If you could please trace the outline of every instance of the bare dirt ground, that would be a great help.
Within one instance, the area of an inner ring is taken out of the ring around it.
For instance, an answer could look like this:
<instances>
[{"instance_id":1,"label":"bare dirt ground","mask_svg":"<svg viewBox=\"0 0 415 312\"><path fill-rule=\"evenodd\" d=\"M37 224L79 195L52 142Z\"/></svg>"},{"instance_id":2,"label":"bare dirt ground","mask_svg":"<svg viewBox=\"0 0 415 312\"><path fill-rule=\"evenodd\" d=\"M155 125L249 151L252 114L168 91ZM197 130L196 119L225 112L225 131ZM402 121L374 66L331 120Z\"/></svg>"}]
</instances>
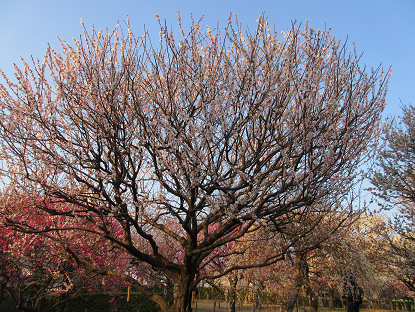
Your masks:
<instances>
[{"instance_id":1,"label":"bare dirt ground","mask_svg":"<svg viewBox=\"0 0 415 312\"><path fill-rule=\"evenodd\" d=\"M225 301L217 301L215 306L214 300L209 300L209 303L205 300L198 300L193 309L194 312L227 312L228 310L227 306ZM259 312L280 312L280 306L264 306L260 309L257 308L254 310L252 303L246 303L241 306L237 305L236 310L238 312L254 312L252 311ZM299 310L298 312L304 312Z\"/></svg>"},{"instance_id":2,"label":"bare dirt ground","mask_svg":"<svg viewBox=\"0 0 415 312\"><path fill-rule=\"evenodd\" d=\"M217 301L215 306L214 300L209 300L209 303L205 300L198 300L196 305L192 308L194 312L227 312L228 310L226 304L226 302L222 301L220 303ZM280 306L263 306L261 309L257 308L254 310L252 303L246 303L241 306L237 305L236 312L254 312L252 311L259 312L280 312ZM360 312L390 312L387 310L382 310L360 309ZM298 311L295 307L293 312L310 312L309 311L307 306L305 310L301 307L298 307ZM336 308L334 312L346 312L347 309ZM319 308L319 312L329 312L329 308ZM399 312L399 311L389 311L391 312ZM407 311L400 311L403 312Z\"/></svg>"}]
</instances>

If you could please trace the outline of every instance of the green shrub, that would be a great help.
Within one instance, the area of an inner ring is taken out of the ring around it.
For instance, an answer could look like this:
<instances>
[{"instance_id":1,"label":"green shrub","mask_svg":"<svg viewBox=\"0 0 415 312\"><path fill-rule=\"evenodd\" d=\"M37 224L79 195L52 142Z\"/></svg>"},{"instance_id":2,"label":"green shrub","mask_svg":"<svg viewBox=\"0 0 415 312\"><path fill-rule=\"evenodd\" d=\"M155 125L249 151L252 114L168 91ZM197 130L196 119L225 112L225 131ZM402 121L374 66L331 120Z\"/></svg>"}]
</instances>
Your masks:
<instances>
[{"instance_id":1,"label":"green shrub","mask_svg":"<svg viewBox=\"0 0 415 312\"><path fill-rule=\"evenodd\" d=\"M81 296L70 301L67 304L64 311L67 312L111 312L115 311L120 312L159 312L159 306L139 293L131 293L129 302L127 302L127 293L121 293L112 294L104 293L98 293L96 294L90 294Z\"/></svg>"}]
</instances>

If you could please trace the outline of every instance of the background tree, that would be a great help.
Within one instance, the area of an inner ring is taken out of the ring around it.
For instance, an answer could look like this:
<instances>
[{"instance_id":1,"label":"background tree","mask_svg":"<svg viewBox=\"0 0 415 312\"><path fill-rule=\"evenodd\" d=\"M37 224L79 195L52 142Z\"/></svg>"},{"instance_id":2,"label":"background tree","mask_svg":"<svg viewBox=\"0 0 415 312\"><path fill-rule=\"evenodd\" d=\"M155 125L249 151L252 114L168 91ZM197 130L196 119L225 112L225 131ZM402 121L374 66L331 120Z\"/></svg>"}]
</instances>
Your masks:
<instances>
[{"instance_id":1,"label":"background tree","mask_svg":"<svg viewBox=\"0 0 415 312\"><path fill-rule=\"evenodd\" d=\"M323 248L318 249L318 254L312 259L310 267L316 279L330 291L330 289L339 294L343 294L343 287L345 279L352 272L359 286L363 287L365 297L370 298L376 298L380 290L383 289L384 281L384 272L380 262L384 252L379 243L380 238L374 230L373 224L379 221L377 216L368 216L365 212L356 216L356 219L349 223L349 226L343 228L336 232L330 239L326 241Z\"/></svg>"},{"instance_id":2,"label":"background tree","mask_svg":"<svg viewBox=\"0 0 415 312\"><path fill-rule=\"evenodd\" d=\"M344 234L362 211L354 212L350 204L348 209L339 209L339 205L346 203L338 203L320 202L308 207L304 207L302 213L292 216L289 223L283 226L280 222L279 235L273 239L259 240L254 240L253 246L244 255L250 259L257 257L263 257L268 253L277 253L277 248L272 245L289 246L285 252L284 268L279 273L276 265L265 268L260 267L247 270L243 275L246 280L255 285L257 289L271 288L269 283L277 283L283 285L286 309L292 312L302 289L309 300L312 311L316 311L318 307L319 288L326 290L327 285L318 281L322 279L322 274L318 270L316 265L316 258L327 258L326 249L332 242L338 230ZM321 265L320 269L324 272L330 264ZM274 232L271 227L267 229ZM276 240L273 245L269 243Z\"/></svg>"},{"instance_id":3,"label":"background tree","mask_svg":"<svg viewBox=\"0 0 415 312\"><path fill-rule=\"evenodd\" d=\"M287 311L293 311L299 295L303 294L308 297L309 304L311 311L317 311L319 303L319 298L323 292L332 290L331 298L335 289L335 281L343 278L346 274L339 273L339 271L347 270L354 261L354 257L349 257L341 253L333 254L333 246L338 247L345 236L351 236L349 232L363 210L353 211L351 203L349 206L351 210L340 212L336 206L345 203L329 203L325 202L314 206L312 210L306 215L304 215L291 222L283 236L284 240L290 242L292 247L287 251L286 262L287 262L285 271L283 276L286 300ZM328 272L333 273L333 258L345 259L346 266L339 266L337 274L328 274ZM327 210L327 205L331 208Z\"/></svg>"},{"instance_id":4,"label":"background tree","mask_svg":"<svg viewBox=\"0 0 415 312\"><path fill-rule=\"evenodd\" d=\"M414 159L415 151L415 109L412 105L403 107L403 116L397 120L388 120L383 132L385 144L379 151L376 161L376 168L372 171L371 180L372 184L377 188L374 190L375 194L390 204L395 204L401 213L405 213L409 217L413 214L413 209L415 198L415 163ZM408 222L413 222L409 218Z\"/></svg>"},{"instance_id":5,"label":"background tree","mask_svg":"<svg viewBox=\"0 0 415 312\"><path fill-rule=\"evenodd\" d=\"M136 289L159 304L164 311L190 311L191 291L199 282L198 274L202 263L217 255L213 251L266 223L287 224L291 215L304 213L302 208L324 199L330 202L341 201L353 185L360 165L371 156L385 99L387 76L377 68L368 74L359 66L360 58L355 52L350 54L326 31L315 31L306 24L303 31L294 25L283 33L283 41L277 40L277 32L271 31L266 19L261 16L254 32L243 35L239 22L230 19L223 38L219 30L202 32L201 24L193 22L188 34L180 27L182 36L179 41L161 25L159 47L152 46L148 34L136 38L129 27L126 37L121 37L118 25L114 32L86 31L83 40L75 40L73 46L62 41L62 55L50 47L43 62L34 61L32 67L23 61L23 71L16 66L16 82L6 79L6 86L0 86L0 117L1 157L4 164L3 175L10 181L10 186L33 196L41 195L56 202L73 204L72 209L63 211L35 202L32 207L50 214L83 221L76 229L100 236L138 261L148 263L150 268L165 275L177 285L177 297L173 305L135 277L81 257L68 243L65 257L74 261L83 269L121 279L132 284ZM45 229L33 229L24 222L11 217L7 222L16 229L35 232L46 231L63 232L74 229L63 224ZM181 258L171 258L160 248L166 236L177 243L182 253ZM266 258L264 264L273 264L278 256ZM258 264L246 263L241 269Z\"/></svg>"},{"instance_id":6,"label":"background tree","mask_svg":"<svg viewBox=\"0 0 415 312\"><path fill-rule=\"evenodd\" d=\"M6 304L23 311L64 311L66 302L83 293L97 291L118 291L120 287L125 286L119 279L99 275L89 272L77 267L73 260L65 260L60 256L66 245L70 244L72 249L76 251L78 255L98 263L102 266L108 266L115 270L137 272L137 268L130 266L130 257L119 250L113 250L111 246L99 236L92 235L87 232L81 233L71 230L60 233L52 232L45 230L62 222L71 222L68 227L76 228L80 224L74 219L68 219L61 216L52 216L38 211L29 205L27 206L17 200L1 204L8 208L1 211L0 218L0 303L4 309ZM9 217L14 217L15 223L24 220L25 226L42 232L40 233L30 233L17 231L5 225ZM54 298L52 305L45 302L52 297ZM48 208L52 209L51 204L47 204ZM54 207L55 210L63 207Z\"/></svg>"},{"instance_id":7,"label":"background tree","mask_svg":"<svg viewBox=\"0 0 415 312\"><path fill-rule=\"evenodd\" d=\"M386 285L392 284L393 279L389 278L381 259L388 254L388 249L384 249L379 241L384 239L377 234L375 225L379 222L377 216L368 216L362 211L357 211L346 215L342 215L335 213L326 215L325 219L318 223L312 232L314 215L310 214L309 218L303 217L303 223L291 224L292 227L302 227L309 230L309 234L298 239L287 252L285 260L280 263L258 270L257 274L264 277L265 282L269 278L273 283L282 285L283 291L278 292L285 297L283 303L289 312L293 310L299 296L303 295L308 297L309 304L312 311L317 311L320 299L324 293L330 296L329 307L334 308L334 297L340 298L342 296L345 277L352 272L356 277L358 282L364 289L366 298L380 298L379 294L386 289ZM295 238L287 233L283 239L288 240Z\"/></svg>"},{"instance_id":8,"label":"background tree","mask_svg":"<svg viewBox=\"0 0 415 312\"><path fill-rule=\"evenodd\" d=\"M247 299L255 302L256 307L260 307L261 303L261 295L264 290L270 290L269 286L274 282L273 274L277 264L282 260L287 249L286 244L282 243L279 238L280 234L269 227L262 227L256 231L248 233L238 240L233 244L228 245L229 251L226 258L220 257L222 262L217 264L200 277L204 278L214 285L217 277L223 277L217 281L225 285L227 304L230 312L235 312L237 300ZM246 263L252 263L250 268L246 269ZM228 272L230 268L234 269L224 276L224 272ZM270 259L275 263L268 265ZM239 290L243 289L244 298Z\"/></svg>"},{"instance_id":9,"label":"background tree","mask_svg":"<svg viewBox=\"0 0 415 312\"><path fill-rule=\"evenodd\" d=\"M389 120L384 131L384 136L385 144L380 150L376 162L376 168L372 171L371 182L375 186L374 193L385 201L383 205L388 209L392 207L396 209L397 213L389 225L384 223L381 232L383 236L389 243L391 257L386 258L390 261L391 273L404 283L411 291L415 291L415 261L414 263L415 250L414 246L415 240L415 140L415 108L411 105L403 107L403 116L397 120Z\"/></svg>"},{"instance_id":10,"label":"background tree","mask_svg":"<svg viewBox=\"0 0 415 312\"><path fill-rule=\"evenodd\" d=\"M271 225L253 233L247 234L236 242L234 247L238 252L230 253L230 257L221 263L215 262L212 274L225 271L229 267L233 267L250 261L256 263L264 263L268 256L279 254L283 257L280 262L267 266L259 266L228 274L228 281L226 285L228 292L229 311L235 311L235 304L239 289L250 294L250 299L260 305L261 291L280 295L284 298L281 303L289 311L293 311L300 295L308 296L310 307L313 311L317 311L320 297L327 292L330 297L330 308L334 308L334 297L340 298L343 291L344 280L352 271L358 278L359 284L363 286L368 297L373 298L384 288L384 268L381 264L381 260L388 252L381 247L379 241L380 237L375 230L379 219L375 216L367 216L364 210L353 210L349 204L350 211L339 213L338 205L343 203L328 203L324 202L309 208L307 213L303 213L291 218L288 224L279 223L280 229L276 232ZM290 246L285 250L283 246Z\"/></svg>"}]
</instances>

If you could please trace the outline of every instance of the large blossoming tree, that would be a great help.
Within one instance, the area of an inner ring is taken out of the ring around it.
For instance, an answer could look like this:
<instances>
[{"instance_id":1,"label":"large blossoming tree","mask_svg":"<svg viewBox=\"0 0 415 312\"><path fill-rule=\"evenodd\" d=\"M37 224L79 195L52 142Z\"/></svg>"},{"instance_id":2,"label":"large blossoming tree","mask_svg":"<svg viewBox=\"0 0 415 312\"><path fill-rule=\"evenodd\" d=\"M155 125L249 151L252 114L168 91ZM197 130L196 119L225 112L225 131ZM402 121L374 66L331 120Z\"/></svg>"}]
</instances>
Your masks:
<instances>
[{"instance_id":1,"label":"large blossoming tree","mask_svg":"<svg viewBox=\"0 0 415 312\"><path fill-rule=\"evenodd\" d=\"M191 292L201 278L199 270L224 246L263 225L272 223L276 231L293 216L306 213L315 201L341 202L354 183L358 168L370 155L378 133L378 125L385 102L387 75L378 69L367 72L359 66L361 56L347 51L328 31L314 30L305 24L304 31L294 25L279 38L262 15L254 32L243 33L238 21L229 21L223 37L219 29L203 32L200 23L194 23L187 35L180 26L181 38L177 39L162 26L159 45L152 45L148 35L135 37L129 27L123 37L118 27L113 32L93 31L73 43L61 42L62 54L50 47L43 61L34 61L31 66L23 60L23 69L16 68L15 80L7 80L0 88L0 124L2 172L11 187L33 196L73 204L71 211L61 211L33 202L37 210L71 219L83 219L77 230L100 236L135 259L167 277L177 285L177 297L171 304L129 272L119 272L90 261L67 244L64 255L84 269L125 280L160 305L163 311L190 311ZM173 253L162 247L167 238L173 247L181 250ZM63 224L43 230L63 232L69 229ZM18 230L36 231L20 220ZM263 260L265 264L271 264L280 258L271 256ZM14 216L9 216L9 225L16 224ZM238 269L254 265L248 261Z\"/></svg>"}]
</instances>

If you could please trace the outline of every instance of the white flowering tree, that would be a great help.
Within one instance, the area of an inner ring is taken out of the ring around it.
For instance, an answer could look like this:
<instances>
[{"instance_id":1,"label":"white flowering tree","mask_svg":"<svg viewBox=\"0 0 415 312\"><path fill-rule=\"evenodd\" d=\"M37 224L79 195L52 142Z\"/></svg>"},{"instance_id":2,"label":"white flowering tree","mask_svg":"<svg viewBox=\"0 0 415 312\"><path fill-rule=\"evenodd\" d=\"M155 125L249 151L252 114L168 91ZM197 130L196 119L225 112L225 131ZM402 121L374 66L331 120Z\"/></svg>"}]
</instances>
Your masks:
<instances>
[{"instance_id":1,"label":"white flowering tree","mask_svg":"<svg viewBox=\"0 0 415 312\"><path fill-rule=\"evenodd\" d=\"M386 269L383 260L389 258L389 248L385 248L386 242L382 236L378 235L377 226L383 221L377 216L368 216L361 211L327 214L321 219L316 214L317 208L314 212L300 218L301 222L290 222L291 229L287 229L278 237L279 245L290 243L291 247L286 251L284 260L266 267L252 268L243 271L243 277L245 284L250 283L262 286L269 292L281 294L285 297L281 302L287 311L293 311L299 296L307 296L311 311L317 311L320 304L319 300L323 293L328 293L330 298L329 303L330 310L334 309L334 297L339 297L343 295L343 288L346 277L352 272L358 283L364 290L365 298L387 299L383 291L387 290L387 285L398 285ZM244 256L251 260L265 255L274 249L274 254L279 249L275 247L275 241L270 239L262 241L259 237L251 245ZM307 230L307 236L300 235Z\"/></svg>"},{"instance_id":2,"label":"white flowering tree","mask_svg":"<svg viewBox=\"0 0 415 312\"><path fill-rule=\"evenodd\" d=\"M267 267L253 268L244 272L244 277L254 284L262 285L272 291L278 291L282 286L284 298L282 302L288 312L293 311L300 295L308 296L311 311L317 311L321 292L335 289L335 285L341 288L344 277L356 266L362 265L360 254L353 255L357 250L355 245L344 246L344 240L357 234L353 231L353 225L363 211L354 211L349 205L350 210L338 208L339 203L329 203L325 202L313 205L305 214L296 214L284 228L278 229L280 234L274 244L291 246L285 251L283 261ZM249 260L269 253L276 253L279 249L271 245L269 240L262 241L258 239L247 252ZM340 246L346 247L340 251Z\"/></svg>"},{"instance_id":3,"label":"white flowering tree","mask_svg":"<svg viewBox=\"0 0 415 312\"><path fill-rule=\"evenodd\" d=\"M415 108L411 105L403 107L403 116L396 120L389 120L384 131L385 144L380 150L377 159L376 166L373 171L371 177L371 182L375 187L373 191L379 197L384 200L382 204L388 209L392 208L396 208L396 214L389 224L384 223L383 227L380 232L389 243L389 257L385 258L390 268L390 273L403 282L411 291L415 291L415 263L414 258L415 254L414 250L415 238L415 164L414 160L415 152Z\"/></svg>"},{"instance_id":4,"label":"white flowering tree","mask_svg":"<svg viewBox=\"0 0 415 312\"><path fill-rule=\"evenodd\" d=\"M128 274L97 266L66 245L66 255L84 269L125 280L139 291L159 304L163 311L191 311L191 292L200 280L199 268L217 254L221 247L241 237L261 224L274 223L275 228L290 222L288 216L304 213L317 200L340 201L353 185L361 163L370 157L378 134L378 126L383 108L388 74L377 69L367 73L359 66L360 56L347 51L328 31L314 30L306 24L303 30L294 25L277 39L277 33L270 30L267 19L261 16L254 31L244 34L237 19L229 21L223 37L219 29L203 32L200 23L193 23L190 32L177 39L162 26L158 46L152 45L148 34L136 38L129 27L122 37L118 27L112 32L92 31L73 43L61 42L62 54L50 47L43 61L23 62L23 69L16 68L15 81L4 76L5 84L0 86L0 124L2 173L11 186L29 194L74 204L72 210L63 212L37 203L37 209L69 218L82 219L90 225L76 229L98 235L176 283L178 297L170 304L144 283ZM161 247L167 238L182 250L177 257L168 257L172 253ZM279 258L269 256L262 265L271 264ZM64 225L46 230L61 232L67 230ZM114 233L114 222L123 229ZM248 261L240 269L254 265ZM15 219L11 215L8 221L12 226ZM18 229L25 229L22 221Z\"/></svg>"},{"instance_id":5,"label":"white flowering tree","mask_svg":"<svg viewBox=\"0 0 415 312\"><path fill-rule=\"evenodd\" d=\"M345 280L351 272L354 276L356 281L364 290L365 297L370 298L376 298L384 287L385 283L385 271L381 264L381 260L387 252L383 247L384 242L374 229L380 221L379 216L372 216L362 213L352 222L346 227L340 229L328 240L324 244L310 261L310 267L316 281L323 285L328 289L343 294L343 288Z\"/></svg>"}]
</instances>

